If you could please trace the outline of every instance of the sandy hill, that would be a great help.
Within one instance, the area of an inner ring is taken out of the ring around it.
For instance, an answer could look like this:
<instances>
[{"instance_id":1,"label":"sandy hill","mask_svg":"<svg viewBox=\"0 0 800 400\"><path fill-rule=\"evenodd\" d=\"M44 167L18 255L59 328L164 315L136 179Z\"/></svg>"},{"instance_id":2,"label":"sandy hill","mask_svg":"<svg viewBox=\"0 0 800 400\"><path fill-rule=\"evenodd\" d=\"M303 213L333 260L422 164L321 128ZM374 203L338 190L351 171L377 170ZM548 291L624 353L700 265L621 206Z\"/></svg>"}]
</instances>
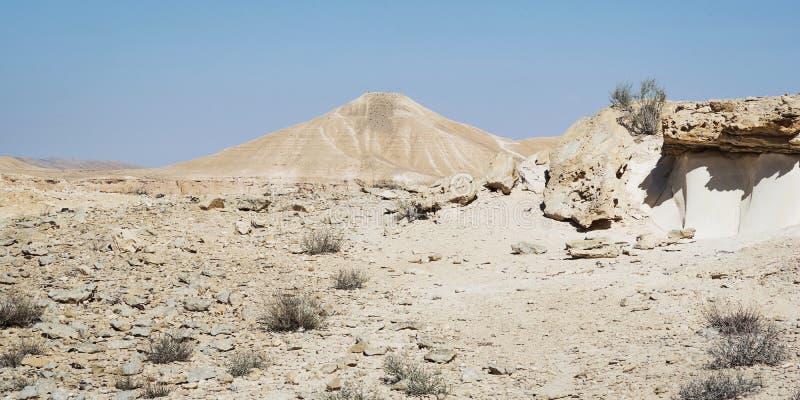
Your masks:
<instances>
[{"instance_id":1,"label":"sandy hill","mask_svg":"<svg viewBox=\"0 0 800 400\"><path fill-rule=\"evenodd\" d=\"M69 159L52 157L46 158L19 158L19 160L31 165L47 169L64 170L112 170L135 169L140 167L130 164L115 161L95 160Z\"/></svg>"},{"instance_id":2,"label":"sandy hill","mask_svg":"<svg viewBox=\"0 0 800 400\"><path fill-rule=\"evenodd\" d=\"M37 170L41 168L25 162L17 158L5 156L0 156L0 170L12 171L21 170Z\"/></svg>"},{"instance_id":3,"label":"sandy hill","mask_svg":"<svg viewBox=\"0 0 800 400\"><path fill-rule=\"evenodd\" d=\"M391 93L367 93L347 104L309 121L274 132L247 143L227 149L213 155L176 164L159 170L165 174L187 176L256 176L283 179L289 181L337 181L356 178L372 181L388 179L402 181L424 181L463 172L478 176L482 175L490 161L499 152L507 152L523 157L529 155L535 141L523 145L516 141L499 137L470 126L447 119L401 94Z\"/></svg>"}]
</instances>

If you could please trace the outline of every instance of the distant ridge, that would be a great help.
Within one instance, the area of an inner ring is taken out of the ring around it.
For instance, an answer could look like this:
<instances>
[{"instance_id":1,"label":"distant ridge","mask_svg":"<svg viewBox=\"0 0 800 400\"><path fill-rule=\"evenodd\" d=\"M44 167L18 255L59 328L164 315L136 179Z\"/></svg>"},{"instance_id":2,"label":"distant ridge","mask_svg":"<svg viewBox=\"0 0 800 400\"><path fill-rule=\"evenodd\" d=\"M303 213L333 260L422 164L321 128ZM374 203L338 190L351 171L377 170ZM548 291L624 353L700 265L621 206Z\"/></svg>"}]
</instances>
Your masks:
<instances>
[{"instance_id":1,"label":"distant ridge","mask_svg":"<svg viewBox=\"0 0 800 400\"><path fill-rule=\"evenodd\" d=\"M16 158L27 164L46 169L65 170L113 170L136 169L141 167L131 164L113 161L95 160L67 159L62 158L51 157L47 158Z\"/></svg>"},{"instance_id":2,"label":"distant ridge","mask_svg":"<svg viewBox=\"0 0 800 400\"><path fill-rule=\"evenodd\" d=\"M428 181L457 173L467 173L480 177L497 153L504 152L522 158L531 154L530 150L549 148L549 140L537 144L536 138L523 143L493 135L474 127L447 119L399 93L368 93L319 117L266 135L247 143L226 149L216 154L176 164L159 170L162 174L197 176L254 176L283 179L290 181L338 181L359 178L367 181L388 180L411 182Z\"/></svg>"}]
</instances>

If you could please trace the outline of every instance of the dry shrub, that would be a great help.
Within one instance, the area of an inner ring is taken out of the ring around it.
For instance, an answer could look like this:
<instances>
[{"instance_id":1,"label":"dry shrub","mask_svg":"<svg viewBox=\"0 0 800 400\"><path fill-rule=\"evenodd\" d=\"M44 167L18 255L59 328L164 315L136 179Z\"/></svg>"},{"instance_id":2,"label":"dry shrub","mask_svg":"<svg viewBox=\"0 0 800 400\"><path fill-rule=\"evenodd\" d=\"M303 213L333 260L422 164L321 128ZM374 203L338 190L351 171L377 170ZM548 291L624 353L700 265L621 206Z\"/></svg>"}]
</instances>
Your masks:
<instances>
[{"instance_id":1,"label":"dry shrub","mask_svg":"<svg viewBox=\"0 0 800 400\"><path fill-rule=\"evenodd\" d=\"M341 290L353 290L363 288L365 283L370 279L365 272L357 269L340 269L334 279L335 283L333 288Z\"/></svg>"},{"instance_id":2,"label":"dry shrub","mask_svg":"<svg viewBox=\"0 0 800 400\"><path fill-rule=\"evenodd\" d=\"M777 327L774 323L768 322L756 307L745 307L740 304L735 306L729 305L720 306L713 304L704 309L703 313L708 325L718 330L724 336L712 346L708 353L713 357L709 367L713 369L718 369L757 365L757 364L776 365L785 359L787 354L786 347L782 342Z\"/></svg>"},{"instance_id":3,"label":"dry shrub","mask_svg":"<svg viewBox=\"0 0 800 400\"><path fill-rule=\"evenodd\" d=\"M737 305L730 305L728 304L721 306L713 302L703 310L703 315L708 325L717 330L722 334L727 335L758 331L761 330L764 318L758 310L754 307L745 307L741 304Z\"/></svg>"},{"instance_id":4,"label":"dry shrub","mask_svg":"<svg viewBox=\"0 0 800 400\"><path fill-rule=\"evenodd\" d=\"M18 367L23 359L27 355L38 355L43 354L43 346L38 342L22 340L21 342L11 347L4 353L0 357L0 367Z\"/></svg>"},{"instance_id":5,"label":"dry shrub","mask_svg":"<svg viewBox=\"0 0 800 400\"><path fill-rule=\"evenodd\" d=\"M150 340L147 356L148 360L157 364L164 364L177 361L188 361L191 357L193 350L193 345L189 342L185 340L169 334L163 334Z\"/></svg>"},{"instance_id":6,"label":"dry shrub","mask_svg":"<svg viewBox=\"0 0 800 400\"><path fill-rule=\"evenodd\" d=\"M234 377L246 376L251 370L265 368L266 366L266 360L261 354L251 351L238 351L232 355L229 361L227 371Z\"/></svg>"},{"instance_id":7,"label":"dry shrub","mask_svg":"<svg viewBox=\"0 0 800 400\"><path fill-rule=\"evenodd\" d=\"M126 391L134 390L141 387L141 383L130 376L123 376L125 377L118 378L115 382L115 388L119 390Z\"/></svg>"},{"instance_id":8,"label":"dry shrub","mask_svg":"<svg viewBox=\"0 0 800 400\"><path fill-rule=\"evenodd\" d=\"M761 387L761 383L756 380L746 379L741 374L731 375L718 373L704 378L699 378L681 386L677 398L679 400L731 400L756 391Z\"/></svg>"},{"instance_id":9,"label":"dry shrub","mask_svg":"<svg viewBox=\"0 0 800 400\"><path fill-rule=\"evenodd\" d=\"M152 399L157 398L164 397L168 396L171 390L168 386L161 383L146 383L143 387L142 393L142 397L148 399Z\"/></svg>"},{"instance_id":10,"label":"dry shrub","mask_svg":"<svg viewBox=\"0 0 800 400\"><path fill-rule=\"evenodd\" d=\"M337 392L327 393L322 396L322 400L381 400L381 397L372 391L365 389L362 385L347 383Z\"/></svg>"},{"instance_id":11,"label":"dry shrub","mask_svg":"<svg viewBox=\"0 0 800 400\"><path fill-rule=\"evenodd\" d=\"M717 342L708 352L712 357L710 367L714 369L749 366L760 364L769 365L776 365L785 360L787 355L786 348L781 341L777 328L770 323L760 329L726 336Z\"/></svg>"},{"instance_id":12,"label":"dry shrub","mask_svg":"<svg viewBox=\"0 0 800 400\"><path fill-rule=\"evenodd\" d=\"M43 310L32 297L19 293L14 292L4 295L0 299L0 328L11 327L26 327L35 322L40 320Z\"/></svg>"},{"instance_id":13,"label":"dry shrub","mask_svg":"<svg viewBox=\"0 0 800 400\"><path fill-rule=\"evenodd\" d=\"M399 200L396 205L397 212L395 216L396 221L401 221L405 219L409 222L413 222L417 220L421 220L428 219L428 214L424 209L424 208L419 202L412 200Z\"/></svg>"},{"instance_id":14,"label":"dry shrub","mask_svg":"<svg viewBox=\"0 0 800 400\"><path fill-rule=\"evenodd\" d=\"M423 367L399 356L388 356L384 363L385 381L391 384L402 382L406 388L404 390L407 395L416 397L433 396L438 399L445 398L449 393L449 389L441 376L427 370Z\"/></svg>"},{"instance_id":15,"label":"dry shrub","mask_svg":"<svg viewBox=\"0 0 800 400\"><path fill-rule=\"evenodd\" d=\"M323 324L324 320L321 304L313 297L306 294L297 295L288 293L277 294L261 316L259 320L266 330L277 332L295 331L299 329L308 330L319 328Z\"/></svg>"},{"instance_id":16,"label":"dry shrub","mask_svg":"<svg viewBox=\"0 0 800 400\"><path fill-rule=\"evenodd\" d=\"M308 254L313 255L320 254L335 253L340 251L342 242L342 238L331 229L323 229L310 232L304 238L302 243L303 251Z\"/></svg>"}]
</instances>

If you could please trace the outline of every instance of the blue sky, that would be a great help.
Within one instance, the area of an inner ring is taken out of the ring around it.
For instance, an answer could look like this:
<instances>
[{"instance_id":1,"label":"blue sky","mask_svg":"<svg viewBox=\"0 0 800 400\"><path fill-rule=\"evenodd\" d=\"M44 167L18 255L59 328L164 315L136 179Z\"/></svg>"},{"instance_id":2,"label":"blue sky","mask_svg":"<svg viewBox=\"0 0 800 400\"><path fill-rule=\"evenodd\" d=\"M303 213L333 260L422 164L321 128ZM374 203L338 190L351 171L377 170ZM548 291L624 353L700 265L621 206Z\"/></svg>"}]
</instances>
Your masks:
<instances>
[{"instance_id":1,"label":"blue sky","mask_svg":"<svg viewBox=\"0 0 800 400\"><path fill-rule=\"evenodd\" d=\"M370 91L399 91L440 114L505 137L520 138L561 134L572 122L606 105L609 92L619 80L659 79L672 99L703 99L800 92L800 1L643 2L555 1L546 4L529 1L355 1L279 2L257 1L0 1L0 155L110 159L154 167L206 155L314 117Z\"/></svg>"}]
</instances>

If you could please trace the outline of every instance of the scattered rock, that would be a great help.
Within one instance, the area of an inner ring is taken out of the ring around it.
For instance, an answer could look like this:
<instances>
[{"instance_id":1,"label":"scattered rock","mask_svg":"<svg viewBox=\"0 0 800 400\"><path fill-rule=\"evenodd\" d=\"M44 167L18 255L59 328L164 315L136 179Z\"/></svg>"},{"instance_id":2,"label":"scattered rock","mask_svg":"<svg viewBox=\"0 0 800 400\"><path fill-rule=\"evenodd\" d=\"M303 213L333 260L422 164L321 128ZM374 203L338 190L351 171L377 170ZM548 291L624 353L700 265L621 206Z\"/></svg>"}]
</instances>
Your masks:
<instances>
[{"instance_id":1,"label":"scattered rock","mask_svg":"<svg viewBox=\"0 0 800 400\"><path fill-rule=\"evenodd\" d=\"M519 242L518 244L511 244L512 254L543 254L547 252L547 248L541 245L523 241Z\"/></svg>"},{"instance_id":2,"label":"scattered rock","mask_svg":"<svg viewBox=\"0 0 800 400\"><path fill-rule=\"evenodd\" d=\"M619 248L609 242L609 240L605 238L596 238L592 239L574 240L566 243L566 247L568 254L573 258L614 258L619 256Z\"/></svg>"},{"instance_id":3,"label":"scattered rock","mask_svg":"<svg viewBox=\"0 0 800 400\"><path fill-rule=\"evenodd\" d=\"M223 199L219 198L210 198L202 202L199 206L201 210L221 209L225 207L225 203Z\"/></svg>"},{"instance_id":4,"label":"scattered rock","mask_svg":"<svg viewBox=\"0 0 800 400\"><path fill-rule=\"evenodd\" d=\"M243 235L248 235L251 231L251 225L243 221L239 221L235 223L235 229L238 234Z\"/></svg>"},{"instance_id":5,"label":"scattered rock","mask_svg":"<svg viewBox=\"0 0 800 400\"><path fill-rule=\"evenodd\" d=\"M196 298L190 298L183 301L183 305L185 310L193 312L203 312L208 310L212 302L207 300Z\"/></svg>"}]
</instances>

